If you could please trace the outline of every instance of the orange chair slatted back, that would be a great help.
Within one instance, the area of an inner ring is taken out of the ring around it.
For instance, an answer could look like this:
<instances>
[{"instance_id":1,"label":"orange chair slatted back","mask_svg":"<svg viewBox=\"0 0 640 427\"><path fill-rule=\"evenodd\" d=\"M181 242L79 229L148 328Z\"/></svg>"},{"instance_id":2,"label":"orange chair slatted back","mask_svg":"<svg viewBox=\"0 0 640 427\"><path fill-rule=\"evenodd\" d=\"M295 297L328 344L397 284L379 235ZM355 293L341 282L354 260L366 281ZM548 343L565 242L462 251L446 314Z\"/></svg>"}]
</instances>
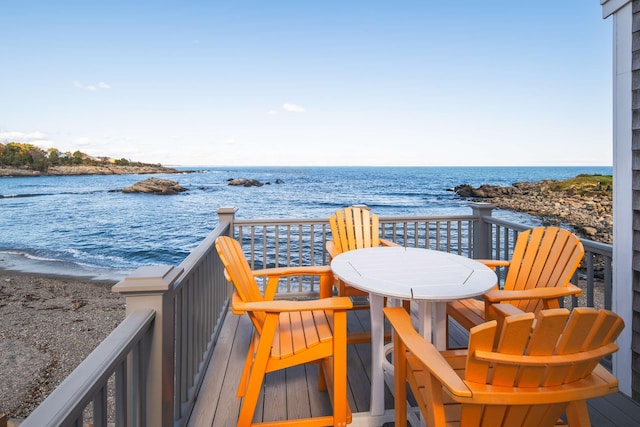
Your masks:
<instances>
[{"instance_id":1,"label":"orange chair slatted back","mask_svg":"<svg viewBox=\"0 0 640 427\"><path fill-rule=\"evenodd\" d=\"M242 302L254 302L263 301L264 299L239 242L227 236L221 236L216 239L215 245L225 269L225 274L228 280L233 282L236 293ZM260 335L265 317L265 312L250 311L249 314L254 326Z\"/></svg>"},{"instance_id":2,"label":"orange chair slatted back","mask_svg":"<svg viewBox=\"0 0 640 427\"><path fill-rule=\"evenodd\" d=\"M356 207L347 207L331 215L329 219L334 246L338 253L346 252L351 250L375 247L380 246L379 231L379 217L371 212L367 209Z\"/></svg>"},{"instance_id":3,"label":"orange chair slatted back","mask_svg":"<svg viewBox=\"0 0 640 427\"><path fill-rule=\"evenodd\" d=\"M540 227L524 231L518 235L504 285L504 290L522 290L540 287L555 286L566 286L569 282L579 265L584 254L584 248L578 237L567 230L554 227ZM528 300L524 301L516 301L510 302L525 312L537 312L543 308L543 303L539 300Z\"/></svg>"},{"instance_id":4,"label":"orange chair slatted back","mask_svg":"<svg viewBox=\"0 0 640 427\"><path fill-rule=\"evenodd\" d=\"M567 408L568 401L535 405L535 392L540 387L557 387L578 381L590 375L602 357L618 350L614 342L624 327L622 319L612 312L590 308L576 308L571 312L565 309L542 310L537 317L531 313L507 317L502 327L496 348L492 349L497 328L493 321L471 329L464 381L473 391L475 382L479 389L486 389L487 385L495 387L494 393L498 396L499 392L515 395L520 391L530 389L529 396L522 395L522 404L514 406L513 396L509 405L494 404L487 406L462 403L462 419L480 420L479 425L552 425Z\"/></svg>"}]
</instances>

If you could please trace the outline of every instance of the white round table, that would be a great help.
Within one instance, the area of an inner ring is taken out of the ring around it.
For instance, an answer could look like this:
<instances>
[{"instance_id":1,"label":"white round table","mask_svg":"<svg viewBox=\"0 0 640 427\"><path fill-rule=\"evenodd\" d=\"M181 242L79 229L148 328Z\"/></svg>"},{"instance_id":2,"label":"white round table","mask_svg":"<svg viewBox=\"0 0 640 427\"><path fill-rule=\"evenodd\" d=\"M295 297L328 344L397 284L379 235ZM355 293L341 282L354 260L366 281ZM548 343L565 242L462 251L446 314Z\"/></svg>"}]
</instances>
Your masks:
<instances>
[{"instance_id":1,"label":"white round table","mask_svg":"<svg viewBox=\"0 0 640 427\"><path fill-rule=\"evenodd\" d=\"M372 365L371 416L379 416L384 414L384 318L382 310L385 297L416 301L419 308L419 329L421 334L432 342L438 349L446 349L446 301L471 297L485 293L496 285L497 277L493 270L472 259L450 253L419 248L389 247L378 247L349 251L336 256L331 263L332 272L349 285L370 293L370 306L372 347Z\"/></svg>"}]
</instances>

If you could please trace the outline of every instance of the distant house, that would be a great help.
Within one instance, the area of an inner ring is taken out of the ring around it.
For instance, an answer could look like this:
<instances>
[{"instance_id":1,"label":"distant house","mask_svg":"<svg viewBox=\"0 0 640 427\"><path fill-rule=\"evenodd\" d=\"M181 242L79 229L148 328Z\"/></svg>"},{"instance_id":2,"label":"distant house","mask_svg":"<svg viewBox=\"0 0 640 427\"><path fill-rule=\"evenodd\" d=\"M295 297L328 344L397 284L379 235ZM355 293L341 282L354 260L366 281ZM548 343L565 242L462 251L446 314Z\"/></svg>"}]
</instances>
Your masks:
<instances>
[{"instance_id":1,"label":"distant house","mask_svg":"<svg viewBox=\"0 0 640 427\"><path fill-rule=\"evenodd\" d=\"M640 403L640 0L600 0L604 17L613 20L613 171L614 175L613 278L613 310L624 318L626 327L618 342L620 349L614 357L614 368L620 384L620 390Z\"/></svg>"}]
</instances>

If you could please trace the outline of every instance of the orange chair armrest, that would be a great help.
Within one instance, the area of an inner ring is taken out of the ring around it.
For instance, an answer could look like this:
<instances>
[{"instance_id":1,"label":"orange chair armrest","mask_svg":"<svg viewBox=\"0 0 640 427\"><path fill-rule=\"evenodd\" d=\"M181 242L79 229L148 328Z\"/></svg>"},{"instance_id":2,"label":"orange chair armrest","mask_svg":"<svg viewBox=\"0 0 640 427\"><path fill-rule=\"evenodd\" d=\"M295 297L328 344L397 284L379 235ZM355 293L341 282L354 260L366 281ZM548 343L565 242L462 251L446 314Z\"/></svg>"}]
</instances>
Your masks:
<instances>
[{"instance_id":1,"label":"orange chair armrest","mask_svg":"<svg viewBox=\"0 0 640 427\"><path fill-rule=\"evenodd\" d=\"M383 309L384 313L392 326L396 335L405 345L410 354L419 361L427 370L431 372L452 395L463 397L471 397L471 393L462 380L436 347L421 336L418 333L413 327L409 314L401 307L388 307Z\"/></svg>"},{"instance_id":2,"label":"orange chair armrest","mask_svg":"<svg viewBox=\"0 0 640 427\"><path fill-rule=\"evenodd\" d=\"M330 258L331 259L335 258L336 256L340 254L340 253L336 248L336 246L333 241L330 240L326 242L325 247Z\"/></svg>"},{"instance_id":3,"label":"orange chair armrest","mask_svg":"<svg viewBox=\"0 0 640 427\"><path fill-rule=\"evenodd\" d=\"M474 261L477 261L483 264L488 267L493 269L497 267L507 267L511 264L509 260L504 260L482 259L477 259Z\"/></svg>"},{"instance_id":4,"label":"orange chair armrest","mask_svg":"<svg viewBox=\"0 0 640 427\"><path fill-rule=\"evenodd\" d=\"M474 352L475 358L482 361L518 366L540 366L557 367L561 366L574 365L593 360L599 360L604 357L617 351L619 347L613 343L608 344L595 349L574 354L550 355L541 355L543 356L510 354L479 350Z\"/></svg>"},{"instance_id":5,"label":"orange chair armrest","mask_svg":"<svg viewBox=\"0 0 640 427\"><path fill-rule=\"evenodd\" d=\"M386 239L380 239L380 243L382 246L391 247L399 247L400 245L396 243Z\"/></svg>"},{"instance_id":6,"label":"orange chair armrest","mask_svg":"<svg viewBox=\"0 0 640 427\"><path fill-rule=\"evenodd\" d=\"M237 292L233 292L232 297L231 303L232 313L236 315L241 315L245 314L246 311L239 308L243 303Z\"/></svg>"},{"instance_id":7,"label":"orange chair armrest","mask_svg":"<svg viewBox=\"0 0 640 427\"><path fill-rule=\"evenodd\" d=\"M464 403L499 405L515 405L525 403L546 404L588 399L618 392L618 384L614 377L612 382L595 375L590 375L585 378L571 383L552 387L546 387L546 391L532 386L531 391L519 390L517 394L513 392L513 387L508 387L466 382L473 395L472 399L462 399L451 396L454 400Z\"/></svg>"},{"instance_id":8,"label":"orange chair armrest","mask_svg":"<svg viewBox=\"0 0 640 427\"><path fill-rule=\"evenodd\" d=\"M570 284L562 287L554 287L534 288L526 290L491 290L484 294L483 293L483 298L487 301L494 303L502 301L537 299L551 299L569 295L573 295L578 296L582 294L582 290L574 285Z\"/></svg>"},{"instance_id":9,"label":"orange chair armrest","mask_svg":"<svg viewBox=\"0 0 640 427\"><path fill-rule=\"evenodd\" d=\"M280 267L263 269L253 270L252 272L255 277L260 277L264 276L271 277L283 277L299 275L319 276L332 274L330 266L324 265L320 265L316 266L302 266Z\"/></svg>"},{"instance_id":10,"label":"orange chair armrest","mask_svg":"<svg viewBox=\"0 0 640 427\"><path fill-rule=\"evenodd\" d=\"M505 318L510 316L524 313L524 311L513 305L509 304L491 304L489 309L492 316L491 319L499 318Z\"/></svg>"},{"instance_id":11,"label":"orange chair armrest","mask_svg":"<svg viewBox=\"0 0 640 427\"><path fill-rule=\"evenodd\" d=\"M333 297L321 299L298 301L286 300L247 302L243 302L238 299L234 299L232 307L233 311L252 311L276 313L289 312L311 311L320 310L347 310L351 309L353 305L349 297Z\"/></svg>"}]
</instances>

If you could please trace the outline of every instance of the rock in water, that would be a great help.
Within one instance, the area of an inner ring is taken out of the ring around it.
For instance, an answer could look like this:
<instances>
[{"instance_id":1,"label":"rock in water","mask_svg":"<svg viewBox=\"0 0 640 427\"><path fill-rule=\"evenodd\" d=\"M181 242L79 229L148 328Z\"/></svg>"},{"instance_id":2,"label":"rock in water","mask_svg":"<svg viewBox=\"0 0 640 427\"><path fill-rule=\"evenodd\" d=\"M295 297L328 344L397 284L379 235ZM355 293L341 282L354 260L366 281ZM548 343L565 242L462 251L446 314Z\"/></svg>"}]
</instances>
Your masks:
<instances>
[{"instance_id":1,"label":"rock in water","mask_svg":"<svg viewBox=\"0 0 640 427\"><path fill-rule=\"evenodd\" d=\"M260 187L264 185L264 184L259 181L255 179L250 180L246 178L237 178L233 179L230 179L227 181L230 186L256 187Z\"/></svg>"},{"instance_id":2,"label":"rock in water","mask_svg":"<svg viewBox=\"0 0 640 427\"><path fill-rule=\"evenodd\" d=\"M125 193L147 193L165 195L178 194L176 193L187 191L185 187L180 186L178 182L166 179L154 178L148 178L122 190Z\"/></svg>"}]
</instances>

